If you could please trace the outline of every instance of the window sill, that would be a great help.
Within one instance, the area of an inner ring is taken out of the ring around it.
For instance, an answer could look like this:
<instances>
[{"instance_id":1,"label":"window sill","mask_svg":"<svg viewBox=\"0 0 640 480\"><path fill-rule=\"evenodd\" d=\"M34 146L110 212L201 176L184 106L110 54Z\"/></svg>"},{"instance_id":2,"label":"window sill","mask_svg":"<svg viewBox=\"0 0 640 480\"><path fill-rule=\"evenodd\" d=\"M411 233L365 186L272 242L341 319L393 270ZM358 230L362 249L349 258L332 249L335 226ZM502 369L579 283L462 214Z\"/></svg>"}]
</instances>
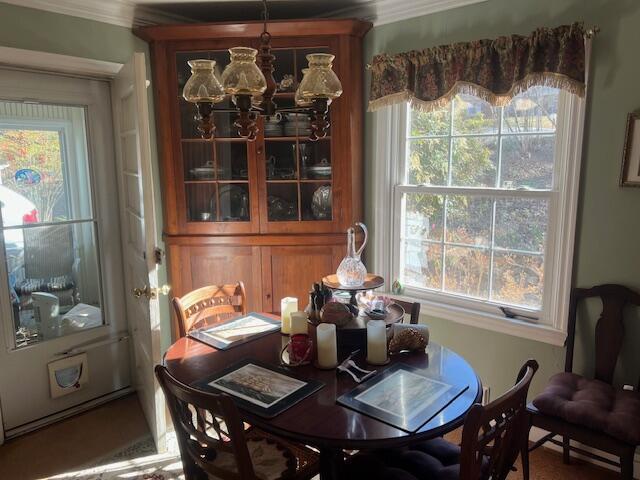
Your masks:
<instances>
[{"instance_id":1,"label":"window sill","mask_svg":"<svg viewBox=\"0 0 640 480\"><path fill-rule=\"evenodd\" d=\"M435 302L419 298L388 293L395 298L412 302L419 302L421 306L421 314L442 319L460 324L474 327L558 346L564 346L567 334L559 329L546 325L532 323L516 319L512 319L501 316L448 304Z\"/></svg>"}]
</instances>

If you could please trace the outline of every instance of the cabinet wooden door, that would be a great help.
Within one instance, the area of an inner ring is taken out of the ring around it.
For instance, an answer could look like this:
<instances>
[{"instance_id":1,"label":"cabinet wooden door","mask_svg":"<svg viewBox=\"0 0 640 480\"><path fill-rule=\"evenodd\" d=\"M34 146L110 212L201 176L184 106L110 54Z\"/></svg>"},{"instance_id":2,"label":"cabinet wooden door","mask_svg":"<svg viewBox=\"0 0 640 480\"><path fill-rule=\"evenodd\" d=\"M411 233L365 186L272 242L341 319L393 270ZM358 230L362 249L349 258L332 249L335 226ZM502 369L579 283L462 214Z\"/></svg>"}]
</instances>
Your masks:
<instances>
[{"instance_id":1,"label":"cabinet wooden door","mask_svg":"<svg viewBox=\"0 0 640 480\"><path fill-rule=\"evenodd\" d=\"M208 285L232 284L240 281L244 282L247 296L247 311L262 311L262 292L261 259L260 247L250 246L172 246L171 276L176 296L181 296L195 289Z\"/></svg>"},{"instance_id":2,"label":"cabinet wooden door","mask_svg":"<svg viewBox=\"0 0 640 480\"><path fill-rule=\"evenodd\" d=\"M196 59L206 59L215 61L218 76L229 61L228 46L233 45L228 41L217 40L208 42L189 42L172 45L167 54L170 76L169 80L171 123L173 139L171 145L173 171L165 174L171 175L167 190L169 199L175 198L175 221L179 231L191 234L215 233L220 234L238 234L257 233L259 229L259 217L255 144L239 137L234 125L236 113L218 112L213 114L216 127L215 138L207 140L202 139L194 119L195 106L182 99L182 90L191 73L189 62ZM216 109L232 109L231 99L216 105Z\"/></svg>"},{"instance_id":3,"label":"cabinet wooden door","mask_svg":"<svg viewBox=\"0 0 640 480\"><path fill-rule=\"evenodd\" d=\"M262 269L264 293L263 298L263 305L266 311L280 312L280 300L284 297L296 297L299 301L299 309L303 310L307 305L309 292L313 283L318 282L325 276L335 272L345 252L345 246L282 246L262 247Z\"/></svg>"}]
</instances>

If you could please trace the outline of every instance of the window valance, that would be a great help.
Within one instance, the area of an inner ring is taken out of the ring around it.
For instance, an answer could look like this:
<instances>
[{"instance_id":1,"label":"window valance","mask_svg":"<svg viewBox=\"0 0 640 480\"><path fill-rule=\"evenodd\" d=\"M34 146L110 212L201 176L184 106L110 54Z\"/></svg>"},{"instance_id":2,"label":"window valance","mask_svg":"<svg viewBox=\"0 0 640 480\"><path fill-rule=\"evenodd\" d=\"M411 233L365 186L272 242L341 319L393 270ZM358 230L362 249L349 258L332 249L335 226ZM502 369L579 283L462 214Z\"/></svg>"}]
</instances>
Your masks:
<instances>
[{"instance_id":1,"label":"window valance","mask_svg":"<svg viewBox=\"0 0 640 480\"><path fill-rule=\"evenodd\" d=\"M440 107L458 93L470 93L498 106L504 105L515 96L535 85L549 86L566 90L583 97L585 90L585 32L583 24L575 23L554 28L540 28L528 36L514 35L442 46L390 55L380 54L374 57L371 66L372 75L370 93L369 110L373 111L384 106L409 101L415 109L430 110Z\"/></svg>"}]
</instances>

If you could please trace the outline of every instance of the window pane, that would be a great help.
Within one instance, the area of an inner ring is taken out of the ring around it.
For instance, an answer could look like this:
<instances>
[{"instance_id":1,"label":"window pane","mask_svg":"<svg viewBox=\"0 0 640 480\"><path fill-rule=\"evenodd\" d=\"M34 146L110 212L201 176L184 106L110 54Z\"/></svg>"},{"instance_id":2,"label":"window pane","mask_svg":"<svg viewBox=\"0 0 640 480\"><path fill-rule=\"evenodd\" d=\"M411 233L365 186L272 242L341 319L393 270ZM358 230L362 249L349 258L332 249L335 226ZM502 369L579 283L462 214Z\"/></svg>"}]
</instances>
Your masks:
<instances>
[{"instance_id":1,"label":"window pane","mask_svg":"<svg viewBox=\"0 0 640 480\"><path fill-rule=\"evenodd\" d=\"M449 292L477 298L488 298L490 253L486 250L471 248L445 246L445 290Z\"/></svg>"},{"instance_id":2,"label":"window pane","mask_svg":"<svg viewBox=\"0 0 640 480\"><path fill-rule=\"evenodd\" d=\"M531 88L525 92L517 96L505 107L504 114L504 129L508 132L514 133L529 132L555 132L557 119L559 90L552 88L540 86Z\"/></svg>"},{"instance_id":3,"label":"window pane","mask_svg":"<svg viewBox=\"0 0 640 480\"><path fill-rule=\"evenodd\" d=\"M455 97L453 108L453 134L478 134L497 133L499 129L500 109L492 106L488 103L474 96L462 94Z\"/></svg>"},{"instance_id":4,"label":"window pane","mask_svg":"<svg viewBox=\"0 0 640 480\"><path fill-rule=\"evenodd\" d=\"M62 132L57 130L15 129L0 129L0 161L2 165L0 192L3 226L21 225L25 223L50 222L78 218L91 218L91 199L88 191L86 156L76 157L71 151L70 158L63 158L64 147L62 143ZM76 208L72 208L72 197L78 197L83 203L78 203ZM76 114L84 115L84 109L73 106ZM71 107L53 107L70 111ZM83 143L78 149L85 148Z\"/></svg>"},{"instance_id":5,"label":"window pane","mask_svg":"<svg viewBox=\"0 0 640 480\"><path fill-rule=\"evenodd\" d=\"M548 201L544 199L497 199L496 204L495 247L543 253L544 249L548 217Z\"/></svg>"},{"instance_id":6,"label":"window pane","mask_svg":"<svg viewBox=\"0 0 640 480\"><path fill-rule=\"evenodd\" d=\"M470 245L485 246L489 246L491 242L491 234L492 200L480 197L456 196L447 196L446 239L447 242L459 243Z\"/></svg>"},{"instance_id":7,"label":"window pane","mask_svg":"<svg viewBox=\"0 0 640 480\"><path fill-rule=\"evenodd\" d=\"M81 223L38 227L19 228L4 230L5 250L17 345L21 346L70 334L102 325L101 298L97 248L93 221Z\"/></svg>"},{"instance_id":8,"label":"window pane","mask_svg":"<svg viewBox=\"0 0 640 480\"><path fill-rule=\"evenodd\" d=\"M445 108L428 112L424 112L412 109L410 116L410 136L421 136L444 135L448 135L450 132L450 107L448 106Z\"/></svg>"},{"instance_id":9,"label":"window pane","mask_svg":"<svg viewBox=\"0 0 640 480\"><path fill-rule=\"evenodd\" d=\"M407 180L409 184L443 185L447 185L449 155L449 139L421 139L408 141L408 171Z\"/></svg>"},{"instance_id":10,"label":"window pane","mask_svg":"<svg viewBox=\"0 0 640 480\"><path fill-rule=\"evenodd\" d=\"M498 136L494 137L458 137L453 139L452 178L451 184L455 186L484 187L496 187L496 182L498 159Z\"/></svg>"},{"instance_id":11,"label":"window pane","mask_svg":"<svg viewBox=\"0 0 640 480\"><path fill-rule=\"evenodd\" d=\"M494 255L492 300L503 302L508 304L525 306L533 308L540 308L542 304L543 270L543 260L541 256L520 254L507 252L503 253L496 252Z\"/></svg>"},{"instance_id":12,"label":"window pane","mask_svg":"<svg viewBox=\"0 0 640 480\"><path fill-rule=\"evenodd\" d=\"M440 244L417 241L401 241L401 269L402 279L406 285L415 286L420 288L441 289L442 277L442 247Z\"/></svg>"},{"instance_id":13,"label":"window pane","mask_svg":"<svg viewBox=\"0 0 640 480\"><path fill-rule=\"evenodd\" d=\"M406 194L405 199L406 204L404 215L404 230L402 233L402 238L410 239L433 240L442 241L444 196L425 194Z\"/></svg>"},{"instance_id":14,"label":"window pane","mask_svg":"<svg viewBox=\"0 0 640 480\"><path fill-rule=\"evenodd\" d=\"M553 179L553 169L555 154L555 135L512 135L503 137L502 149L501 188L513 188L552 189Z\"/></svg>"}]
</instances>

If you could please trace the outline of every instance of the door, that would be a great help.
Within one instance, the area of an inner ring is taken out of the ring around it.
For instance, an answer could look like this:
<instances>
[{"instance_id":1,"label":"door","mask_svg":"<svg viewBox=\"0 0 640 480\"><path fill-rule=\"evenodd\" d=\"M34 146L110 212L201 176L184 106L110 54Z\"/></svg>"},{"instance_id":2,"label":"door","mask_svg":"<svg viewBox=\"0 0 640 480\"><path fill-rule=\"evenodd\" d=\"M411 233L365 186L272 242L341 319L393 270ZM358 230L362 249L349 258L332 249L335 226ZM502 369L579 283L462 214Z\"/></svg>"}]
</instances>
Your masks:
<instances>
[{"instance_id":1,"label":"door","mask_svg":"<svg viewBox=\"0 0 640 480\"><path fill-rule=\"evenodd\" d=\"M262 247L262 268L264 291L263 304L267 312L280 312L280 300L285 297L298 297L298 305L300 310L306 308L310 291L314 282L318 282L325 276L335 272L345 252L344 246L273 246L271 247Z\"/></svg>"},{"instance_id":2,"label":"door","mask_svg":"<svg viewBox=\"0 0 640 480\"><path fill-rule=\"evenodd\" d=\"M122 257L118 216L117 184L113 147L112 117L108 82L0 69L0 280L0 396L4 435L13 436L88 406L130 386L129 349L125 311L122 305Z\"/></svg>"},{"instance_id":3,"label":"door","mask_svg":"<svg viewBox=\"0 0 640 480\"><path fill-rule=\"evenodd\" d=\"M158 289L158 278L156 258L156 232L151 162L151 151L145 58L144 53L136 53L117 75L112 85L118 178L120 202L126 307L133 350L132 375L141 405L158 450L164 452L166 420L163 395L154 375L154 366L161 362L160 325L158 294L169 292Z\"/></svg>"}]
</instances>

